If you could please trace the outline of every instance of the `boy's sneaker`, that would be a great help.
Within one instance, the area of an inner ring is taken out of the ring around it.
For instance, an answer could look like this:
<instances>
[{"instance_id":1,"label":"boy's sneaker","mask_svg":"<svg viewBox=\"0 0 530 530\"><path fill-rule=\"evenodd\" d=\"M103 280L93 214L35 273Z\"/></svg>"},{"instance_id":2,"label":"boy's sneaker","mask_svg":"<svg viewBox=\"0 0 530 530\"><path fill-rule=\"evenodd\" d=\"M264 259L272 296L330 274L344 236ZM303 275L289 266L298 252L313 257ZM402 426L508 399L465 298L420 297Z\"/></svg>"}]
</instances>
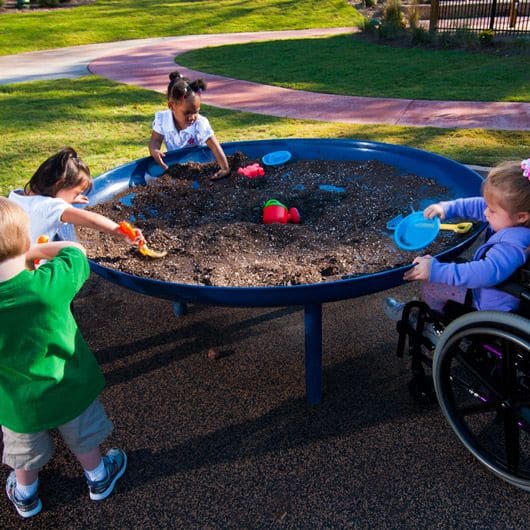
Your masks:
<instances>
[{"instance_id":1,"label":"boy's sneaker","mask_svg":"<svg viewBox=\"0 0 530 530\"><path fill-rule=\"evenodd\" d=\"M38 491L28 499L19 499L16 490L17 483L15 471L12 471L8 477L6 484L6 495L13 504L20 515L25 518L28 518L38 514L42 509L42 504L38 496Z\"/></svg>"},{"instance_id":2,"label":"boy's sneaker","mask_svg":"<svg viewBox=\"0 0 530 530\"><path fill-rule=\"evenodd\" d=\"M114 448L109 450L103 458L103 461L108 475L103 480L92 482L87 477L87 482L89 489L90 500L102 500L106 498L111 494L118 479L121 478L125 471L127 464L127 457L124 451Z\"/></svg>"}]
</instances>

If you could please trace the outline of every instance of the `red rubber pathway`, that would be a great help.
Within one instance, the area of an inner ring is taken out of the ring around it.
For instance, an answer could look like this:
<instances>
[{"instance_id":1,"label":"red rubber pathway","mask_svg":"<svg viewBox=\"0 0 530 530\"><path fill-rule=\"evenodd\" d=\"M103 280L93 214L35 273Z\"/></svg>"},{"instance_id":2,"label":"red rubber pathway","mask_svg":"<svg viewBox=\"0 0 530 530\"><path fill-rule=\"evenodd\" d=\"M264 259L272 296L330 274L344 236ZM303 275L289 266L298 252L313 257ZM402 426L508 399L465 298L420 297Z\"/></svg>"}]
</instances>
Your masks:
<instances>
[{"instance_id":1,"label":"red rubber pathway","mask_svg":"<svg viewBox=\"0 0 530 530\"><path fill-rule=\"evenodd\" d=\"M386 124L409 126L428 126L444 128L479 128L513 130L530 130L530 103L506 102L439 101L344 96L293 90L229 78L188 69L175 63L175 57L187 51L208 46L290 38L311 37L343 33L353 30L346 28L330 28L295 31L245 33L175 37L153 44L106 55L89 62L89 70L93 73L116 81L162 92L166 90L169 72L176 69L190 78L200 77L208 81L208 90L203 96L204 103L223 108L276 116L332 122Z\"/></svg>"}]
</instances>

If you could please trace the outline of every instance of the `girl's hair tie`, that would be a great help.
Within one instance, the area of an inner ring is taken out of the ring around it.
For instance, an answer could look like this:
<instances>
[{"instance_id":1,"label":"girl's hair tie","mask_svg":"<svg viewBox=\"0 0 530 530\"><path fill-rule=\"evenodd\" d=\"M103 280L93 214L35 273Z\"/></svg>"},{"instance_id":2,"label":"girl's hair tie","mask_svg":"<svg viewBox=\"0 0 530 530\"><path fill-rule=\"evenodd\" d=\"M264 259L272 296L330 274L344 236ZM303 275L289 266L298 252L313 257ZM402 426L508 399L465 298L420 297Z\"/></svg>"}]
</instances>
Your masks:
<instances>
[{"instance_id":1,"label":"girl's hair tie","mask_svg":"<svg viewBox=\"0 0 530 530\"><path fill-rule=\"evenodd\" d=\"M523 176L526 177L530 182L530 157L529 159L523 160L521 163L521 168L523 171Z\"/></svg>"}]
</instances>

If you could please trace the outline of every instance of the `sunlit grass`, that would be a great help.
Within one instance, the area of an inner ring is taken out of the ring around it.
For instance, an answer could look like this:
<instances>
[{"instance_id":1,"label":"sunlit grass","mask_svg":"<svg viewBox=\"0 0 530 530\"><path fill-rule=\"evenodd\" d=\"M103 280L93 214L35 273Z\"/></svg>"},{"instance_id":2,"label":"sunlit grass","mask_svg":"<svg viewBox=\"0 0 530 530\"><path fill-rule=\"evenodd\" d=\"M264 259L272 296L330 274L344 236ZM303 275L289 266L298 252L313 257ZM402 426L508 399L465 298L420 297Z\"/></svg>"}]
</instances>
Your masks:
<instances>
[{"instance_id":1,"label":"sunlit grass","mask_svg":"<svg viewBox=\"0 0 530 530\"><path fill-rule=\"evenodd\" d=\"M354 26L361 17L345 0L174 0L170 1L148 0L98 0L92 4L74 8L45 10L25 11L0 15L0 55L43 49L48 49L85 44L152 37L235 32L260 31L322 27Z\"/></svg>"},{"instance_id":2,"label":"sunlit grass","mask_svg":"<svg viewBox=\"0 0 530 530\"><path fill-rule=\"evenodd\" d=\"M10 189L24 184L43 160L65 145L74 146L95 175L134 159L148 155L147 145L154 111L166 108L164 95L155 92L119 84L94 76L79 79L46 81L0 86L0 121L2 128L0 139L0 193L5 195ZM380 125L354 125L285 119L202 106L202 113L209 118L221 142L254 139L301 137L353 138L411 146L442 154L463 163L490 165L506 159L521 159L527 157L530 133L518 132L400 127Z\"/></svg>"},{"instance_id":3,"label":"sunlit grass","mask_svg":"<svg viewBox=\"0 0 530 530\"><path fill-rule=\"evenodd\" d=\"M401 48L358 40L351 35L340 35L325 38L288 40L251 43L198 49L179 56L177 62L194 69L241 79L301 90L348 95L390 97L412 99L486 101L530 101L530 62L527 56L503 57L459 50L439 50L416 48Z\"/></svg>"}]
</instances>

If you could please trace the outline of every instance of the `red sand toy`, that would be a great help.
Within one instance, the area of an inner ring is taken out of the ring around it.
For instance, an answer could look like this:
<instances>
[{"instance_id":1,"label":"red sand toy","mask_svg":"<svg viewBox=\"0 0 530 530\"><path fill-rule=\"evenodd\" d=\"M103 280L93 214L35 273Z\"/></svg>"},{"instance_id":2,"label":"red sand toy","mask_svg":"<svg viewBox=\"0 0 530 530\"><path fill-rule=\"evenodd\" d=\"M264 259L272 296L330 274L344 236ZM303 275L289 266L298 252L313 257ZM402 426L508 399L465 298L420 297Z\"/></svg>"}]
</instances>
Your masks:
<instances>
[{"instance_id":1,"label":"red sand toy","mask_svg":"<svg viewBox=\"0 0 530 530\"><path fill-rule=\"evenodd\" d=\"M263 220L264 224L280 223L285 224L291 222L296 224L300 223L300 214L297 208L293 207L289 209L283 204L275 199L270 199L265 204L263 210Z\"/></svg>"},{"instance_id":2,"label":"red sand toy","mask_svg":"<svg viewBox=\"0 0 530 530\"><path fill-rule=\"evenodd\" d=\"M237 172L241 175L245 176L248 178L253 178L260 177L264 176L265 172L263 167L258 164L260 163L253 163L255 164L248 165L244 167L240 167Z\"/></svg>"}]
</instances>

